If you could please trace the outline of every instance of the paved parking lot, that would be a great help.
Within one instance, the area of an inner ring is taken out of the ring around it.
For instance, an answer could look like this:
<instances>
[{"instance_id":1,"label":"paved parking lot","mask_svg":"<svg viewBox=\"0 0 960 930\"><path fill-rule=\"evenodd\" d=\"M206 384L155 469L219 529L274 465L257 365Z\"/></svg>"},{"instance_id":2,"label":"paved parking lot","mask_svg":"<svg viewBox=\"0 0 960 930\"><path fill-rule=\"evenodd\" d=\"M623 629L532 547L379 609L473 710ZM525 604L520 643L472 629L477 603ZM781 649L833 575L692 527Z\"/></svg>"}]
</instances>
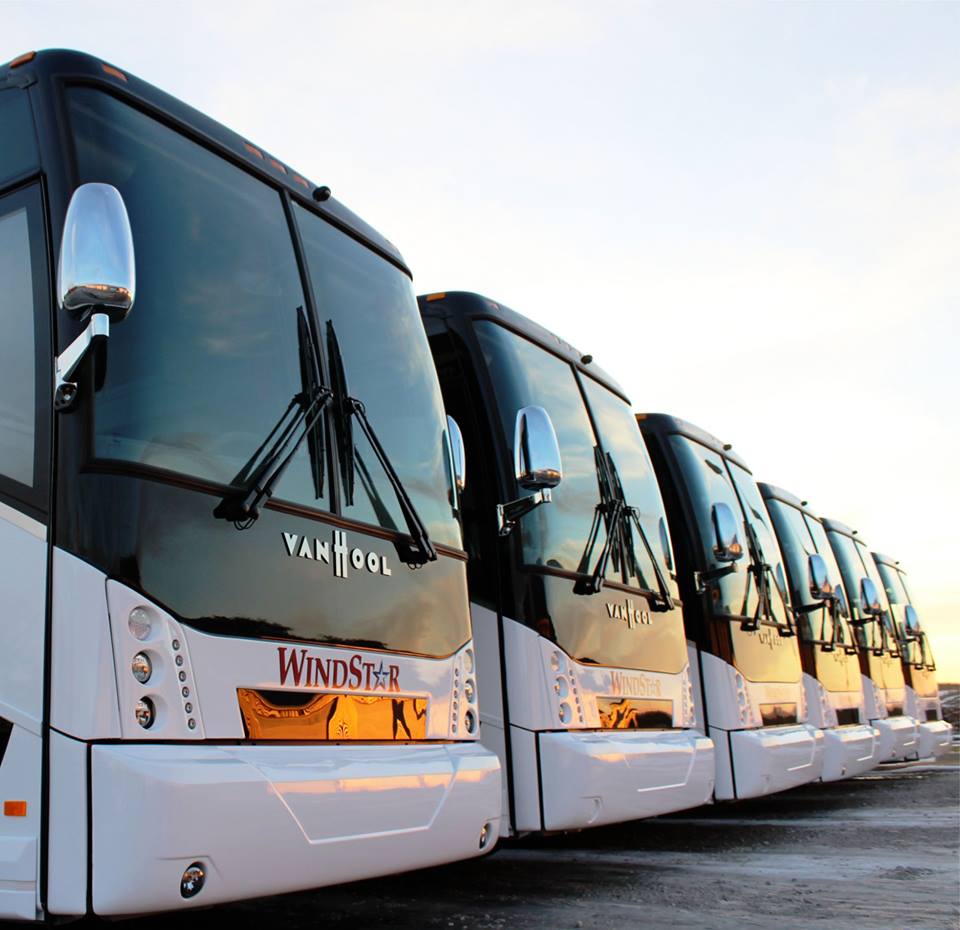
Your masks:
<instances>
[{"instance_id":1,"label":"paved parking lot","mask_svg":"<svg viewBox=\"0 0 960 930\"><path fill-rule=\"evenodd\" d=\"M960 925L960 751L937 765L918 764L889 768L841 783L812 785L766 799L703 808L668 817L563 836L505 844L486 859L341 887L239 904L217 909L233 930L260 928L453 928L459 930L522 928L708 928L714 930L825 928L836 930L954 930ZM209 911L177 916L178 928L208 927L215 915ZM170 916L138 921L138 925L152 930L170 926Z\"/></svg>"}]
</instances>

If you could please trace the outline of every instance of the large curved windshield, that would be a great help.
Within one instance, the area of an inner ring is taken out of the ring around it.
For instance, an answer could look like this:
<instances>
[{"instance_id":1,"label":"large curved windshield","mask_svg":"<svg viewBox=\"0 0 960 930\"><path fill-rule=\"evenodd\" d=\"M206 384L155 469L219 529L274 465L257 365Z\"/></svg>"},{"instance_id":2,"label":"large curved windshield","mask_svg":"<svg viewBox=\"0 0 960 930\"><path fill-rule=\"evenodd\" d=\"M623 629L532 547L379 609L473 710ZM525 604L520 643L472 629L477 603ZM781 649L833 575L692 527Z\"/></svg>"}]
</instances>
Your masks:
<instances>
[{"instance_id":1,"label":"large curved windshield","mask_svg":"<svg viewBox=\"0 0 960 930\"><path fill-rule=\"evenodd\" d=\"M244 486L245 468L303 388L302 367L306 300L281 195L277 190L175 131L102 92L78 86L67 93L79 181L104 181L120 189L129 213L136 250L138 286L134 312L112 335L105 383L96 398L94 436L95 456L162 469L224 486ZM338 338L350 392L365 404L370 421L434 540L460 546L444 445L445 420L434 370L409 280L400 270L307 209L293 208L304 244L309 275L321 326L332 320ZM354 429L357 480L354 502L340 507L346 517L407 532L393 489L359 429ZM321 511L331 511L331 462L319 462L317 444L303 443L274 491L274 498ZM326 346L323 336L315 333L316 344Z\"/></svg>"}]
</instances>

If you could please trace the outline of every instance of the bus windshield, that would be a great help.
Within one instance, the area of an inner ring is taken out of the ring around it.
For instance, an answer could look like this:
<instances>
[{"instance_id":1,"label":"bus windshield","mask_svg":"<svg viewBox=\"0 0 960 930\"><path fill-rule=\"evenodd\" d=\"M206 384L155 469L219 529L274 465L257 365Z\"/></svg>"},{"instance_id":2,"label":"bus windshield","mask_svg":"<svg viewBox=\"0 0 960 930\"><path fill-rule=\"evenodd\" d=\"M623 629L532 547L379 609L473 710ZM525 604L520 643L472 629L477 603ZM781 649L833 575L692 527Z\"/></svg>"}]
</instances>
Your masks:
<instances>
[{"instance_id":1,"label":"bus windshield","mask_svg":"<svg viewBox=\"0 0 960 930\"><path fill-rule=\"evenodd\" d=\"M279 192L211 151L101 91L74 86L66 93L79 182L102 181L117 186L126 202L136 245L138 286L136 309L112 336L105 383L96 397L93 443L95 457L163 470L218 486L237 486L248 462L302 389L299 321L307 304L289 224L299 227L319 328L316 345L326 345L323 327L334 325L350 395L362 401L379 439L435 542L461 547L452 498L442 402L410 282L405 273L316 214L295 204L288 215ZM352 502L342 495L339 510L347 518L404 534L406 525L394 491L363 433L354 427L355 489ZM275 490L275 499L320 512L332 511L332 468L320 462L321 487L309 443L301 445Z\"/></svg>"},{"instance_id":2,"label":"bus windshield","mask_svg":"<svg viewBox=\"0 0 960 930\"><path fill-rule=\"evenodd\" d=\"M579 378L571 364L495 323L479 320L475 326L491 377L497 387L496 396L502 428L511 442L516 411L532 403L547 409L556 430L563 466L563 480L553 493L553 502L528 514L520 524L525 564L588 574L593 569L607 538L603 524L592 548L588 545L595 512L601 498L597 453L611 463L626 506L635 508L642 533L631 523L626 535L634 551L624 559L619 552L611 552L604 579L659 594L665 584L672 598L678 595L668 567L668 552L664 552L660 524L665 515L650 460L628 403L605 387L589 378Z\"/></svg>"}]
</instances>

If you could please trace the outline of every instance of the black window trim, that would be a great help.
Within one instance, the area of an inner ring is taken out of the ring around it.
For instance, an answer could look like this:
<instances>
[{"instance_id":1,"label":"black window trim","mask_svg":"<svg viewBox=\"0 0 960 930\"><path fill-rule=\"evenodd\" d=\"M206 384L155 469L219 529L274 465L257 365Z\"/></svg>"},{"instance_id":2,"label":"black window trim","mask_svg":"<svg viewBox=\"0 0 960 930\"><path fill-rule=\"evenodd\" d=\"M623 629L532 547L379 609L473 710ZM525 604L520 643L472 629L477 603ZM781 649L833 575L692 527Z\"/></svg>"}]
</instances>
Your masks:
<instances>
[{"instance_id":1,"label":"black window trim","mask_svg":"<svg viewBox=\"0 0 960 930\"><path fill-rule=\"evenodd\" d=\"M30 486L0 473L0 502L44 523L48 515L51 474L51 451L50 434L52 411L52 351L51 328L52 300L52 277L46 217L46 202L41 175L35 171L29 178L4 187L0 194L0 212L4 215L25 207L27 215L34 307L35 407L34 420L34 478Z\"/></svg>"}]
</instances>

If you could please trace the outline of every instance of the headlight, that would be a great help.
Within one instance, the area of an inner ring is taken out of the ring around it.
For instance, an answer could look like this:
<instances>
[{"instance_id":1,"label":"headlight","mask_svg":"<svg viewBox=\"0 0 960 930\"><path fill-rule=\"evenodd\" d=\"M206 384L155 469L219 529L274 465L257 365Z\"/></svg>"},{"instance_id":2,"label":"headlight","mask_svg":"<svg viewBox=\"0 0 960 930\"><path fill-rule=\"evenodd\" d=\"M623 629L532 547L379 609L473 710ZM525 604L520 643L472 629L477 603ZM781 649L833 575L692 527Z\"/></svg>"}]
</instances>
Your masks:
<instances>
[{"instance_id":1,"label":"headlight","mask_svg":"<svg viewBox=\"0 0 960 930\"><path fill-rule=\"evenodd\" d=\"M156 714L154 704L150 698L144 697L139 700L135 706L135 714L137 722L145 729L149 729L154 723Z\"/></svg>"},{"instance_id":2,"label":"headlight","mask_svg":"<svg viewBox=\"0 0 960 930\"><path fill-rule=\"evenodd\" d=\"M152 663L146 653L140 652L135 655L131 664L131 670L134 677L139 683L144 684L150 680L152 673Z\"/></svg>"}]
</instances>

